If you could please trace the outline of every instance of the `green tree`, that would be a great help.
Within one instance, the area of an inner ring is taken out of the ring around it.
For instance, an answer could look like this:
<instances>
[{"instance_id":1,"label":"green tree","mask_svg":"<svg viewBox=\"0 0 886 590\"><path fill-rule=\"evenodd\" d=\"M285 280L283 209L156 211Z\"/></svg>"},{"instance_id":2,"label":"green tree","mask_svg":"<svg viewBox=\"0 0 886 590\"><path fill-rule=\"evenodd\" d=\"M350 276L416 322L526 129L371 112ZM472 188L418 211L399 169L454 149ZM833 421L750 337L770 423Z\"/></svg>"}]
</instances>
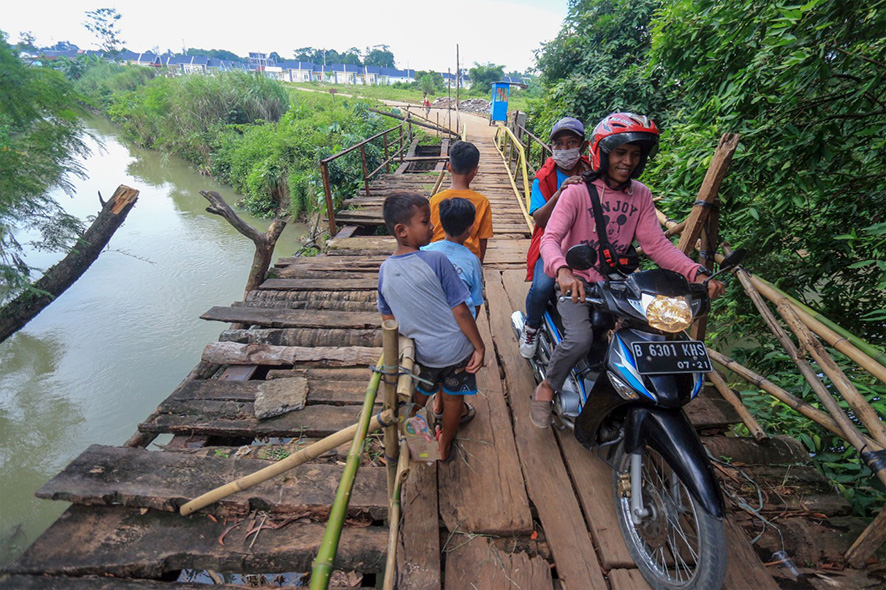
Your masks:
<instances>
[{"instance_id":1,"label":"green tree","mask_svg":"<svg viewBox=\"0 0 886 590\"><path fill-rule=\"evenodd\" d=\"M563 28L554 40L544 45L537 55L537 67L541 74L541 84L547 100L533 112L532 124L536 131L543 133L555 121L564 116L576 116L590 128L609 113L620 110L653 114L657 121L665 122L669 96L659 91L661 71L648 71L651 37L649 25L654 13L661 5L661 0L581 0L571 3Z\"/></svg>"},{"instance_id":2,"label":"green tree","mask_svg":"<svg viewBox=\"0 0 886 590\"><path fill-rule=\"evenodd\" d=\"M363 64L360 55L359 49L353 47L339 55L340 59L340 63L348 65L362 66Z\"/></svg>"},{"instance_id":3,"label":"green tree","mask_svg":"<svg viewBox=\"0 0 886 590\"><path fill-rule=\"evenodd\" d=\"M70 84L61 73L47 68L33 68L23 65L5 39L5 34L0 34L0 116L0 302L29 287L31 270L22 257L22 248L16 237L16 231L33 230L40 236L34 240L34 245L41 249L64 250L82 229L78 220L67 214L48 194L51 188L58 186L69 192L72 188L70 182L71 176L82 176L84 172L77 158L89 152L81 139L83 130L80 121L76 98Z\"/></svg>"},{"instance_id":4,"label":"green tree","mask_svg":"<svg viewBox=\"0 0 886 590\"><path fill-rule=\"evenodd\" d=\"M100 8L94 11L86 11L87 20L84 24L85 28L96 36L100 48L109 53L114 53L118 52L124 43L120 36L119 23L121 16L115 8Z\"/></svg>"},{"instance_id":5,"label":"green tree","mask_svg":"<svg viewBox=\"0 0 886 590\"><path fill-rule=\"evenodd\" d=\"M36 47L36 38L31 31L24 31L19 33L19 39L18 46L19 50L35 51Z\"/></svg>"},{"instance_id":6,"label":"green tree","mask_svg":"<svg viewBox=\"0 0 886 590\"><path fill-rule=\"evenodd\" d=\"M488 93L491 83L502 79L504 75L504 66L487 63L483 65L475 62L474 67L468 71L471 82L473 88L478 88Z\"/></svg>"},{"instance_id":7,"label":"green tree","mask_svg":"<svg viewBox=\"0 0 886 590\"><path fill-rule=\"evenodd\" d=\"M415 74L418 87L425 93L431 94L444 88L444 80L441 73L430 71L419 71Z\"/></svg>"},{"instance_id":8,"label":"green tree","mask_svg":"<svg viewBox=\"0 0 886 590\"><path fill-rule=\"evenodd\" d=\"M733 241L755 246L754 268L802 298L815 298L815 306L847 326L883 342L886 336L882 310L886 308L886 160L886 36L886 3L851 0L814 0L798 6L787 1L745 0L726 4L708 0L669 1L654 20L651 71L665 72L669 93L679 93L682 104L664 138L666 149L648 177L666 192L689 200L703 180L696 167L707 158L722 131L741 132L743 149L735 156L722 198L724 209L720 217ZM859 316L872 312L868 323Z\"/></svg>"},{"instance_id":9,"label":"green tree","mask_svg":"<svg viewBox=\"0 0 886 590\"><path fill-rule=\"evenodd\" d=\"M374 66L390 68L395 68L395 60L394 55L389 49L389 45L381 45L376 45L371 48L367 47L365 53L364 64L368 66Z\"/></svg>"},{"instance_id":10,"label":"green tree","mask_svg":"<svg viewBox=\"0 0 886 590\"><path fill-rule=\"evenodd\" d=\"M227 50L222 50L212 49L208 50L193 48L188 48L184 55L193 56L204 56L223 60L234 61L245 61L243 58L232 52Z\"/></svg>"}]
</instances>

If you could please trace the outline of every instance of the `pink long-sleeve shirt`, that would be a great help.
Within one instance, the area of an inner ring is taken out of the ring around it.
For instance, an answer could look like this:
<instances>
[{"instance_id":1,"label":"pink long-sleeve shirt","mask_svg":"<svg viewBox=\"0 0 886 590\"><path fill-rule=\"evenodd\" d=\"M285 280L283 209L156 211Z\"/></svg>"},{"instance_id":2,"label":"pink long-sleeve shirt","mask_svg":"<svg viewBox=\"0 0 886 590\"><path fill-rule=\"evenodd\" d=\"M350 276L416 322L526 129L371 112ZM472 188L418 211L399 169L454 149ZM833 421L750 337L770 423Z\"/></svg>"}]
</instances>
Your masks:
<instances>
[{"instance_id":1,"label":"pink long-sleeve shirt","mask_svg":"<svg viewBox=\"0 0 886 590\"><path fill-rule=\"evenodd\" d=\"M609 242L620 253L624 253L635 238L646 255L662 268L676 271L692 282L701 266L686 256L666 238L657 219L650 190L640 182L632 181L628 191L610 189L600 178L592 183L598 187ZM567 265L565 255L569 248L579 243L589 243L598 253L598 242L592 207L586 184L582 183L569 186L562 192L558 202L547 223L540 247L545 273L556 278L558 269ZM588 270L573 270L574 274L591 283L605 280L595 267Z\"/></svg>"}]
</instances>

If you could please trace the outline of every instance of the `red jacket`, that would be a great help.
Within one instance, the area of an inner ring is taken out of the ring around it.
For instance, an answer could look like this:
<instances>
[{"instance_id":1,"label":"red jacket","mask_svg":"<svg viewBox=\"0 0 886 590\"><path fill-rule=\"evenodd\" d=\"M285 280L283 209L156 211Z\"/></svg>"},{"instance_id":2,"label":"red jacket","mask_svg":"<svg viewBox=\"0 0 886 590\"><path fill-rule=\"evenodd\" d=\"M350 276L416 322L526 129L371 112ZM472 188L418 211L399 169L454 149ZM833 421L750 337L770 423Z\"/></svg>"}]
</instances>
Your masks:
<instances>
[{"instance_id":1,"label":"red jacket","mask_svg":"<svg viewBox=\"0 0 886 590\"><path fill-rule=\"evenodd\" d=\"M546 202L550 199L558 189L557 182L556 165L553 158L548 158L542 167L539 169L534 178L539 181L539 189ZM540 244L541 238L544 233L544 228L536 225L532 235L529 249L527 255L527 275L526 280L529 281L533 280L534 268L540 255ZM589 159L585 156L580 157L590 168L591 164Z\"/></svg>"}]
</instances>

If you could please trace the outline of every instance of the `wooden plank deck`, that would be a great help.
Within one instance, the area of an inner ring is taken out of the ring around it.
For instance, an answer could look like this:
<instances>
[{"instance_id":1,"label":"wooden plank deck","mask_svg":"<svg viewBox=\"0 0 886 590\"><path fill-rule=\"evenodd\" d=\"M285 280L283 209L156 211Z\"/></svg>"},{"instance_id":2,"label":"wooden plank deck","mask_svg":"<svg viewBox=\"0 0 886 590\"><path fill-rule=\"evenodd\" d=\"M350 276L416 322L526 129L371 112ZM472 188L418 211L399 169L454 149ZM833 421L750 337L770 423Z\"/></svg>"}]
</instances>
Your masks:
<instances>
[{"instance_id":1,"label":"wooden plank deck","mask_svg":"<svg viewBox=\"0 0 886 590\"><path fill-rule=\"evenodd\" d=\"M380 356L379 319L375 306L378 266L395 247L391 237L356 236L331 239L327 252L313 258L279 258L269 279L240 302L211 308L203 318L245 326L222 331L220 341L206 346L198 378L185 379L138 428L144 433L176 435L161 451L93 445L39 491L40 497L75 502L0 578L0 588L192 590L193 584L172 582L180 570L267 574L310 571L340 473L346 445L281 477L232 496L187 518L173 512L185 500L271 463L264 457L288 453L290 438L301 445L355 423L372 366ZM477 321L487 348L487 364L477 376L481 393L475 398L476 418L458 433L458 459L448 464L414 464L405 485L396 577L401 590L549 588L563 590L648 588L629 556L614 518L609 469L578 444L569 432L539 431L528 423L528 401L535 384L528 364L519 356L509 319L512 310L523 308L528 231L505 169L483 125L473 125L482 165L473 187L491 200L496 235L490 242L484 266L487 300ZM379 441L369 440L339 547L336 568L361 573L363 587L375 587L383 572L387 538L387 504ZM381 199L393 190L431 190L437 174L384 175L348 203L356 208L338 215L339 222L379 225ZM729 521L730 563L728 588L777 588L739 527ZM306 406L301 410L264 420L254 417L255 397L265 380L307 378ZM712 434L738 421L734 411L718 397L705 394L686 409L696 426ZM245 449L268 449L239 455Z\"/></svg>"}]
</instances>

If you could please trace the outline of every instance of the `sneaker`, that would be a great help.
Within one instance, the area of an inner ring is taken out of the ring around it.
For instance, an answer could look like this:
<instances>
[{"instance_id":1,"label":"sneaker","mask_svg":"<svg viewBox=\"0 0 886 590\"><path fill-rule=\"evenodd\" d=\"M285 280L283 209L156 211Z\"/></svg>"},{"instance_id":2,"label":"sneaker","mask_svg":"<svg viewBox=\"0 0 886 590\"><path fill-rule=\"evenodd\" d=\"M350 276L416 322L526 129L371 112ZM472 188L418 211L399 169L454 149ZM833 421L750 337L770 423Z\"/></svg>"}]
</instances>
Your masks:
<instances>
[{"instance_id":1,"label":"sneaker","mask_svg":"<svg viewBox=\"0 0 886 590\"><path fill-rule=\"evenodd\" d=\"M522 357L528 359L532 358L535 354L537 347L538 339L537 337L539 329L537 328L532 328L527 325L524 327L519 340L519 351Z\"/></svg>"},{"instance_id":2,"label":"sneaker","mask_svg":"<svg viewBox=\"0 0 886 590\"><path fill-rule=\"evenodd\" d=\"M550 401L544 401L530 400L529 416L530 420L535 427L542 429L549 428L552 422L552 411L553 403Z\"/></svg>"}]
</instances>

